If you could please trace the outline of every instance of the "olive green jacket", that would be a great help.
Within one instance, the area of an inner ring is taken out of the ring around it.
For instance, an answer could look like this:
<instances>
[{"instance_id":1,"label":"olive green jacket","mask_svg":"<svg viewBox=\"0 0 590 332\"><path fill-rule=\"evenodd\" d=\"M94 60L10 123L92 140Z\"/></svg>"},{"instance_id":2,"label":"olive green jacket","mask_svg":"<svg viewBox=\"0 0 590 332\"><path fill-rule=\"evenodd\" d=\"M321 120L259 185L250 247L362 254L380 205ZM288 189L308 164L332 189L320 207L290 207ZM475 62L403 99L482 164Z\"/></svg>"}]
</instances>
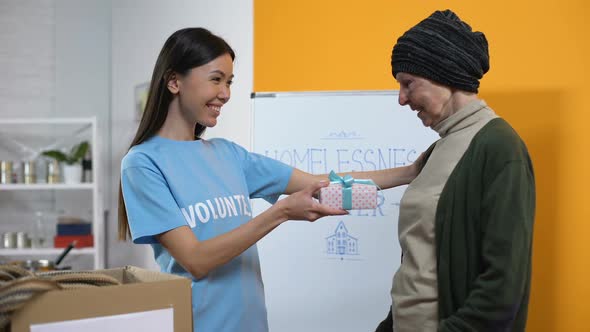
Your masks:
<instances>
[{"instance_id":1,"label":"olive green jacket","mask_svg":"<svg viewBox=\"0 0 590 332\"><path fill-rule=\"evenodd\" d=\"M525 145L516 132L501 117L492 120L477 133L467 150L451 174L440 196L436 214L436 240L439 313L439 331L525 331L530 289L532 242L535 204L535 185L532 164Z\"/></svg>"}]
</instances>

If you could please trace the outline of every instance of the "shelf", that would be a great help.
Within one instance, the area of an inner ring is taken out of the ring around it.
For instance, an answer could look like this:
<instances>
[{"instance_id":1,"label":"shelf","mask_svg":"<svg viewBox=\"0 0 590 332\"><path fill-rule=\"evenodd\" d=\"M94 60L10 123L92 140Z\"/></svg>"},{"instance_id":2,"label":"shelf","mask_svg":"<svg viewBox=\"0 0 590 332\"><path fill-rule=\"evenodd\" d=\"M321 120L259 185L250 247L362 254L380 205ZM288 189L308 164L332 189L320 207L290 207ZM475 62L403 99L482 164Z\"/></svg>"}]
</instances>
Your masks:
<instances>
[{"instance_id":1,"label":"shelf","mask_svg":"<svg viewBox=\"0 0 590 332\"><path fill-rule=\"evenodd\" d=\"M43 151L69 149L72 144L82 141L89 141L91 148L92 172L92 183L65 184L66 183L0 184L0 200L6 199L6 204L2 204L2 214L17 216L0 220L0 230L15 229L14 225L19 215L27 214L26 218L31 219L30 212L35 210L64 211L72 210L77 214L84 214L91 210L92 218L84 218L92 221L94 248L73 249L69 254L77 258L82 266L91 261L94 269L104 268L106 256L104 226L106 213L104 209L101 165L102 138L98 129L96 116L87 117L7 118L0 117L0 160L20 161L38 160ZM0 248L0 260L37 258L54 259L64 252L64 248ZM38 171L46 166L38 162L36 166ZM42 181L46 172L42 171L37 178ZM45 162L44 156L40 161Z\"/></svg>"},{"instance_id":2,"label":"shelf","mask_svg":"<svg viewBox=\"0 0 590 332\"><path fill-rule=\"evenodd\" d=\"M93 183L66 184L62 183L57 183L55 184L0 184L0 191L17 190L86 190L95 188Z\"/></svg>"},{"instance_id":3,"label":"shelf","mask_svg":"<svg viewBox=\"0 0 590 332\"><path fill-rule=\"evenodd\" d=\"M66 248L24 248L22 249L0 249L0 256L22 256L45 255L60 255ZM91 255L95 253L95 247L89 247L87 248L75 248L70 251L67 255Z\"/></svg>"}]
</instances>

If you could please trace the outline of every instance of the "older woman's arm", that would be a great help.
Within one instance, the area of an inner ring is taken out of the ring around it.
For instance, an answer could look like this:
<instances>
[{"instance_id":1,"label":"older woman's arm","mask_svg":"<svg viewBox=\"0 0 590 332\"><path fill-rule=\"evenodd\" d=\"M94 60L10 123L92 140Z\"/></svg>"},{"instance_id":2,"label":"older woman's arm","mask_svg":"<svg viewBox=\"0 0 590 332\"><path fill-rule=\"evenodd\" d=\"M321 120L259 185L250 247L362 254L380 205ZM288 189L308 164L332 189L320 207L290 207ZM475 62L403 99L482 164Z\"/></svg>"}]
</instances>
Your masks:
<instances>
[{"instance_id":1,"label":"older woman's arm","mask_svg":"<svg viewBox=\"0 0 590 332\"><path fill-rule=\"evenodd\" d=\"M408 184L418 175L424 164L424 154L421 154L415 162L411 165L374 171L353 172L347 173L340 173L339 175L349 174L356 179L371 179L380 189L387 189ZM328 175L326 174L313 175L297 169L294 169L284 194L290 194L298 191L315 182L324 180L328 182Z\"/></svg>"}]
</instances>

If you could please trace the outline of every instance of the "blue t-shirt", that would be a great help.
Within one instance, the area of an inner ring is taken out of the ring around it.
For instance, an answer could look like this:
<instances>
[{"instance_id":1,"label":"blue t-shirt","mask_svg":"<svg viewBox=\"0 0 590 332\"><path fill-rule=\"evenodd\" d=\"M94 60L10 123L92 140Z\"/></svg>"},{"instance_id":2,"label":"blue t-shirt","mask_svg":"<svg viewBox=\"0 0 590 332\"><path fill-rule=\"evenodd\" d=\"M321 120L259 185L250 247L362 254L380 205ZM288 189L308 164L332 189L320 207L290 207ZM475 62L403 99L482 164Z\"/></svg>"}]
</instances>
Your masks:
<instances>
[{"instance_id":1,"label":"blue t-shirt","mask_svg":"<svg viewBox=\"0 0 590 332\"><path fill-rule=\"evenodd\" d=\"M194 330L199 332L218 331L268 331L267 317L257 249L254 245L226 264L212 271L204 278L197 280L178 264L174 258L158 242L154 236L181 226L189 225L198 240L203 241L228 232L249 221L253 217L249 198L267 198L272 196L276 199L285 190L293 169L289 166L258 154L250 153L236 144L223 139L188 141L176 141L156 136L132 148L122 160L122 189L132 237L134 243L152 244L155 258L162 271L192 278L192 294Z\"/></svg>"}]
</instances>

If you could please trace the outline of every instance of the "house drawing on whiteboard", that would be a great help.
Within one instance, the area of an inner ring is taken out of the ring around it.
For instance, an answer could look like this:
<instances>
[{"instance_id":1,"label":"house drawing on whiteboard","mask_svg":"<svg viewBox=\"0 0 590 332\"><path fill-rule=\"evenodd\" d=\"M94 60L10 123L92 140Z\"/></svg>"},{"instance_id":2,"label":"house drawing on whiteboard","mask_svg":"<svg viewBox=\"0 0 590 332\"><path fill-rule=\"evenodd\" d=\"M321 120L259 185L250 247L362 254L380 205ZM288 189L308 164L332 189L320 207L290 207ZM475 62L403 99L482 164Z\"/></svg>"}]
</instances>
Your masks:
<instances>
[{"instance_id":1,"label":"house drawing on whiteboard","mask_svg":"<svg viewBox=\"0 0 590 332\"><path fill-rule=\"evenodd\" d=\"M337 226L335 230L333 235L326 237L327 254L334 255L359 255L358 244L358 239L350 235L343 221L340 221Z\"/></svg>"}]
</instances>

